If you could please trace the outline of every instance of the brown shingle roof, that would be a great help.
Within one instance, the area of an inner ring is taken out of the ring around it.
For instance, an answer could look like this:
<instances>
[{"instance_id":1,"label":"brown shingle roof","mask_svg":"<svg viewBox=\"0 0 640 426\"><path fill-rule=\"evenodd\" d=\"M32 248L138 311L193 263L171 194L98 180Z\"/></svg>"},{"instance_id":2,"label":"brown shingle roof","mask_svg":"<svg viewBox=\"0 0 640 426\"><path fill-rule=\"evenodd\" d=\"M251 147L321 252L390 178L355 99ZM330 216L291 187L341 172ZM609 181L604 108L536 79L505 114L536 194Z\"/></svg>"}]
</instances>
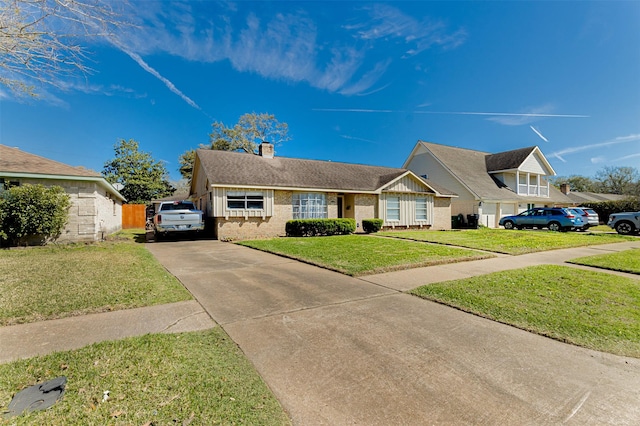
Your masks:
<instances>
[{"instance_id":1,"label":"brown shingle roof","mask_svg":"<svg viewBox=\"0 0 640 426\"><path fill-rule=\"evenodd\" d=\"M244 186L298 188L317 189L328 189L340 191L375 191L409 171L405 169L393 168L314 160L298 159L282 157L264 158L258 155L205 149L197 149L197 155L211 184L228 186L239 185Z\"/></svg>"},{"instance_id":2,"label":"brown shingle roof","mask_svg":"<svg viewBox=\"0 0 640 426\"><path fill-rule=\"evenodd\" d=\"M515 193L505 185L493 178L488 169L488 162L492 164L492 170L503 170L517 168L535 148L525 148L498 154L492 154L485 152L420 141L418 142L430 151L450 172L456 178L480 199L490 200L521 201L526 199L531 202L546 202L571 203L571 200L554 187L550 185L550 198L528 197L524 198ZM520 164L514 165L521 158Z\"/></svg>"},{"instance_id":3,"label":"brown shingle roof","mask_svg":"<svg viewBox=\"0 0 640 426\"><path fill-rule=\"evenodd\" d=\"M517 169L535 149L535 145L534 147L529 147L493 154L488 154L486 157L486 169L488 172Z\"/></svg>"},{"instance_id":4,"label":"brown shingle roof","mask_svg":"<svg viewBox=\"0 0 640 426\"><path fill-rule=\"evenodd\" d=\"M81 167L74 167L52 160L22 151L19 149L6 146L0 144L0 172L24 173L29 174L55 175L68 176L91 177L101 177L100 173Z\"/></svg>"}]
</instances>

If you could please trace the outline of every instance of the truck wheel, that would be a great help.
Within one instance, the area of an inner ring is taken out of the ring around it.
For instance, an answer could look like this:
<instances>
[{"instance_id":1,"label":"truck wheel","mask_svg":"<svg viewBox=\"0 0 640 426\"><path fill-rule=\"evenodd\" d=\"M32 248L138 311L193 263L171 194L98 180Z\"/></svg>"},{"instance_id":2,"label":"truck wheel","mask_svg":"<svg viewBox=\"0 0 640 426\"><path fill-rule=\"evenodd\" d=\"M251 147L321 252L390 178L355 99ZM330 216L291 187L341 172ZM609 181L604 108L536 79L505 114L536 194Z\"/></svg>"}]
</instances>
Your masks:
<instances>
[{"instance_id":1,"label":"truck wheel","mask_svg":"<svg viewBox=\"0 0 640 426\"><path fill-rule=\"evenodd\" d=\"M635 228L634 224L628 221L621 221L615 225L615 229L619 234L623 235L627 235L631 234L635 232Z\"/></svg>"}]
</instances>

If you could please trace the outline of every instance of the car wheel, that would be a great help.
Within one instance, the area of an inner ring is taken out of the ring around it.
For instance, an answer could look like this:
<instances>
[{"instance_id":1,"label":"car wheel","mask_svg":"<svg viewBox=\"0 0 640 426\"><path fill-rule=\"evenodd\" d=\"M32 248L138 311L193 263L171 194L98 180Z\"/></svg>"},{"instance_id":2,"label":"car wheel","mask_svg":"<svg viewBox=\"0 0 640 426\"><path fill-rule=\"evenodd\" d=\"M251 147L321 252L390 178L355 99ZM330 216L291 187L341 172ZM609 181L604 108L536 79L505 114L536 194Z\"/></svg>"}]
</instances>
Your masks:
<instances>
[{"instance_id":1,"label":"car wheel","mask_svg":"<svg viewBox=\"0 0 640 426\"><path fill-rule=\"evenodd\" d=\"M510 229L514 229L514 223L511 221L506 221L504 224L504 228L510 230Z\"/></svg>"},{"instance_id":2,"label":"car wheel","mask_svg":"<svg viewBox=\"0 0 640 426\"><path fill-rule=\"evenodd\" d=\"M555 222L550 222L548 225L549 230L552 231L560 231L562 227L561 226L559 222L557 222L553 221Z\"/></svg>"},{"instance_id":3,"label":"car wheel","mask_svg":"<svg viewBox=\"0 0 640 426\"><path fill-rule=\"evenodd\" d=\"M626 221L621 221L615 225L615 229L619 234L623 235L627 235L631 234L635 232L635 227L633 223Z\"/></svg>"}]
</instances>

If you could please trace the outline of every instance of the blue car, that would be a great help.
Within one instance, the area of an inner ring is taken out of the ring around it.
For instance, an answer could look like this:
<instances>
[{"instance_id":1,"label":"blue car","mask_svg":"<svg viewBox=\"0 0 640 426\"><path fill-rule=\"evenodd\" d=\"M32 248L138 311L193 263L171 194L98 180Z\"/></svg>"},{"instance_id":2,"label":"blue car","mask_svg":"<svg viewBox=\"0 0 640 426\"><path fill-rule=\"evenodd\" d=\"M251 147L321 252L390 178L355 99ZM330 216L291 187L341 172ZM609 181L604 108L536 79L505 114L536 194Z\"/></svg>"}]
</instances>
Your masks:
<instances>
[{"instance_id":1,"label":"blue car","mask_svg":"<svg viewBox=\"0 0 640 426\"><path fill-rule=\"evenodd\" d=\"M580 216L566 208L533 208L516 215L502 217L499 222L499 226L504 226L505 229L542 228L547 228L552 231L568 231L582 228L584 224Z\"/></svg>"}]
</instances>

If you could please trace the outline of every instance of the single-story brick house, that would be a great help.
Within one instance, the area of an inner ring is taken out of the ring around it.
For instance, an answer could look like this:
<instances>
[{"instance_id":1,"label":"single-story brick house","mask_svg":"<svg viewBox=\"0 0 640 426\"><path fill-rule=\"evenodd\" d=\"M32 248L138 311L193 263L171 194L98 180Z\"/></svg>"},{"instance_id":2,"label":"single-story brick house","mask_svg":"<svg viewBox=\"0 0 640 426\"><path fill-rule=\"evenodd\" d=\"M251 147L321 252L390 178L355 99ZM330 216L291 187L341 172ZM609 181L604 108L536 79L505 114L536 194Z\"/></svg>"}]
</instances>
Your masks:
<instances>
[{"instance_id":1,"label":"single-story brick house","mask_svg":"<svg viewBox=\"0 0 640 426\"><path fill-rule=\"evenodd\" d=\"M492 154L485 152L448 146L422 141L418 141L403 166L429 181L450 189L459 196L451 202L451 213L455 216L461 214L464 218L477 215L479 224L492 228L498 227L498 221L502 216L516 214L533 207L569 206L574 204L572 200L548 182L547 177L556 174L540 149L536 146Z\"/></svg>"},{"instance_id":2,"label":"single-story brick house","mask_svg":"<svg viewBox=\"0 0 640 426\"><path fill-rule=\"evenodd\" d=\"M258 155L205 149L197 149L191 186L191 197L205 214L214 230L214 236L220 239L236 239L261 238L285 235L285 225L288 220L310 218L352 218L356 220L358 230L362 230L362 219L382 218L385 227L449 229L451 225L450 201L455 195L443 187L421 178L408 170L402 169L325 161L275 157L273 144L262 143Z\"/></svg>"},{"instance_id":3,"label":"single-story brick house","mask_svg":"<svg viewBox=\"0 0 640 426\"><path fill-rule=\"evenodd\" d=\"M60 186L70 195L71 205L69 212L69 220L58 241L74 242L79 241L94 241L102 239L106 235L122 229L122 204L125 200L121 194L97 172L80 167L75 167L22 151L17 148L0 145L0 192L11 186L29 184L40 184L44 186Z\"/></svg>"}]
</instances>

